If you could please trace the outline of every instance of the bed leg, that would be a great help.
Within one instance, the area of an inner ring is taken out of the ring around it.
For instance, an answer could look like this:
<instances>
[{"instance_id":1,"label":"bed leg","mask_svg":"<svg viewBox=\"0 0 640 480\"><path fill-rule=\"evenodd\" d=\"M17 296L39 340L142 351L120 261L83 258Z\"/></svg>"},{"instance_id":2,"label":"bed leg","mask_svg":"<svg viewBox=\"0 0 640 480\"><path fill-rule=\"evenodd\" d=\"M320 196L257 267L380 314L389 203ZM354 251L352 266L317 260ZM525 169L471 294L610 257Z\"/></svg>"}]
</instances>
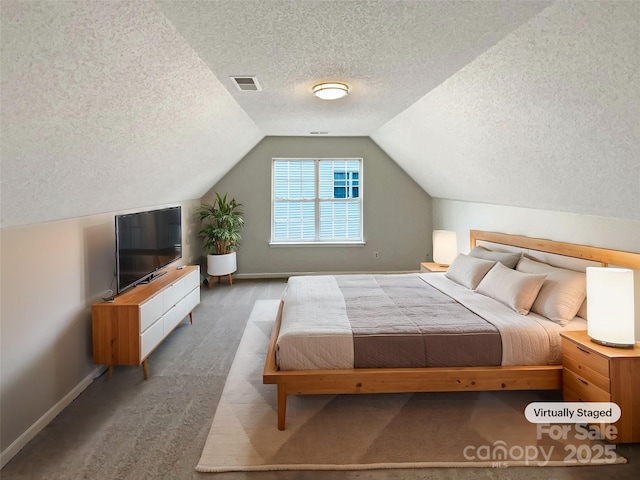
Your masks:
<instances>
[{"instance_id":1,"label":"bed leg","mask_svg":"<svg viewBox=\"0 0 640 480\"><path fill-rule=\"evenodd\" d=\"M285 430L286 406L287 397L286 388L284 384L278 384L277 389L277 406L278 426L278 430L282 431Z\"/></svg>"}]
</instances>

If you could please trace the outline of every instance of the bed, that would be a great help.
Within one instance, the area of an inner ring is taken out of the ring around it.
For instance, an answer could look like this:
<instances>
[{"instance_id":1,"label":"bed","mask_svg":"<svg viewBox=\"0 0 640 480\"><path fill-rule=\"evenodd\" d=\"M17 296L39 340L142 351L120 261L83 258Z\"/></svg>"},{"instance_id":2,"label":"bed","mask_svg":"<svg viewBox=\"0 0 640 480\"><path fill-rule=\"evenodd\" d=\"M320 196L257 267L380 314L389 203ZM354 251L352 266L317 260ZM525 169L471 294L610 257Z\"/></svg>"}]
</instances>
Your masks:
<instances>
[{"instance_id":1,"label":"bed","mask_svg":"<svg viewBox=\"0 0 640 480\"><path fill-rule=\"evenodd\" d=\"M575 272L590 265L640 268L640 254L499 233L471 230L470 235L471 254L458 256L446 274L356 275L291 277L274 325L263 372L263 384L277 384L277 429L285 429L287 395L489 390L550 390L563 388L559 332L566 330L585 330L584 275ZM550 309L553 293L549 279L575 279L570 303L566 295ZM526 282L516 295L502 287L511 283Z\"/></svg>"}]
</instances>

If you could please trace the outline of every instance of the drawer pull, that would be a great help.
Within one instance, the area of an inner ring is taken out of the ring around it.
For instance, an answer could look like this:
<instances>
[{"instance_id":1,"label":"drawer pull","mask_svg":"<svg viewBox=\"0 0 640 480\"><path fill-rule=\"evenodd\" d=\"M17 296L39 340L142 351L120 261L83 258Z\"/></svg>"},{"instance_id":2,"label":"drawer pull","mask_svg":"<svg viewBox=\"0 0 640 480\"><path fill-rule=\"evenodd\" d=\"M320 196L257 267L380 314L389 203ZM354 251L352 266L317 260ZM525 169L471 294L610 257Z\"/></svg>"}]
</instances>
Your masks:
<instances>
[{"instance_id":1,"label":"drawer pull","mask_svg":"<svg viewBox=\"0 0 640 480\"><path fill-rule=\"evenodd\" d=\"M579 377L578 376L578 380L584 384L585 385L590 385L588 384L590 383L585 380Z\"/></svg>"},{"instance_id":2,"label":"drawer pull","mask_svg":"<svg viewBox=\"0 0 640 480\"><path fill-rule=\"evenodd\" d=\"M577 349L587 354L591 354L591 352L590 351L586 349L581 347L582 346L576 346Z\"/></svg>"}]
</instances>

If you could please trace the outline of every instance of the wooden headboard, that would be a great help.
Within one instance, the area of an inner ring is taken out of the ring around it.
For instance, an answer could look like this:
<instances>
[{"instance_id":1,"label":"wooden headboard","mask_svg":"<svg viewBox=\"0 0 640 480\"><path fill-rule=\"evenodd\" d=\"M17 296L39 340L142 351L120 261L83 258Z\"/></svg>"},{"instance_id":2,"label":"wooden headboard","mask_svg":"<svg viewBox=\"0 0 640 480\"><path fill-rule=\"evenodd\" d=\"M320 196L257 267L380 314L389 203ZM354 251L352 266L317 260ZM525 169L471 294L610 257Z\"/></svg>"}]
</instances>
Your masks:
<instances>
[{"instance_id":1,"label":"wooden headboard","mask_svg":"<svg viewBox=\"0 0 640 480\"><path fill-rule=\"evenodd\" d=\"M529 237L477 230L470 230L470 242L471 248L475 247L478 241L484 241L499 244L561 255L585 260L597 262L604 266L612 265L640 270L640 253L635 253L601 248Z\"/></svg>"}]
</instances>

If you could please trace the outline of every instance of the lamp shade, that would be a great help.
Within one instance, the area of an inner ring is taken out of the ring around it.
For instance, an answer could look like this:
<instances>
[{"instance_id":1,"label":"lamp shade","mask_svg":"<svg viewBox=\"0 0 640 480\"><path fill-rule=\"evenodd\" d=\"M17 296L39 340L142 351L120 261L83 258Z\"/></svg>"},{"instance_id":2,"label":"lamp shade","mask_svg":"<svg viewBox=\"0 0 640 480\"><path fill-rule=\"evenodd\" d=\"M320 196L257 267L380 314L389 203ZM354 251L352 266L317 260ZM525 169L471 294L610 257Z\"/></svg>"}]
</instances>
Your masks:
<instances>
[{"instance_id":1,"label":"lamp shade","mask_svg":"<svg viewBox=\"0 0 640 480\"><path fill-rule=\"evenodd\" d=\"M587 287L588 334L592 341L604 345L618 347L632 347L640 334L640 272L629 269L597 267L588 267L586 271Z\"/></svg>"},{"instance_id":2,"label":"lamp shade","mask_svg":"<svg viewBox=\"0 0 640 480\"><path fill-rule=\"evenodd\" d=\"M456 232L443 230L433 230L433 258L434 262L443 265L450 265L457 255L457 243Z\"/></svg>"}]
</instances>

